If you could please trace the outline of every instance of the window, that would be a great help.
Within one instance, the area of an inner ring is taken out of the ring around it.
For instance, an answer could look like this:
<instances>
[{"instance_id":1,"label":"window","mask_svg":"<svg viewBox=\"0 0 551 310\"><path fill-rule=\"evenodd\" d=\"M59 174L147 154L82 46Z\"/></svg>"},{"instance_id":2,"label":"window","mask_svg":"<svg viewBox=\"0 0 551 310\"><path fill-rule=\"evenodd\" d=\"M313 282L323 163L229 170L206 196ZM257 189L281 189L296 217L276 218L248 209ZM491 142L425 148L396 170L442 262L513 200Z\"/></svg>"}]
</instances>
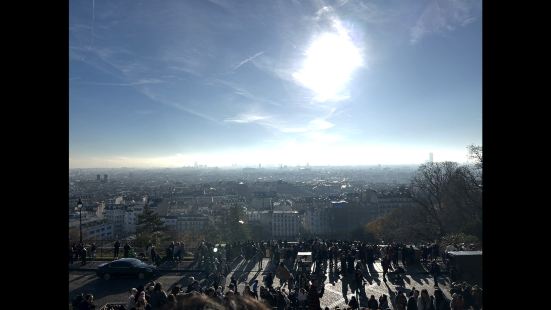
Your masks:
<instances>
[{"instance_id":1,"label":"window","mask_svg":"<svg viewBox=\"0 0 551 310\"><path fill-rule=\"evenodd\" d=\"M132 265L128 262L124 261L116 261L118 262L113 262L108 265L112 268L128 268Z\"/></svg>"}]
</instances>

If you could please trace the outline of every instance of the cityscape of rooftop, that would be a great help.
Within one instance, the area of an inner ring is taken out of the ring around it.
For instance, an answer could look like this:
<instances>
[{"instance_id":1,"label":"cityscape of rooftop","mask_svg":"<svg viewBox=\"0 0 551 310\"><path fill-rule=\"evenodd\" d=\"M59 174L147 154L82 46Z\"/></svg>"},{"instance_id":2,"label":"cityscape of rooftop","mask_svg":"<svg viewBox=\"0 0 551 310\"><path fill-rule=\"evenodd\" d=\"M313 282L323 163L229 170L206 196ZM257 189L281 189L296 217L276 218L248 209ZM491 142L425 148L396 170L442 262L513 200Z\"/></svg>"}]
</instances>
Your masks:
<instances>
[{"instance_id":1,"label":"cityscape of rooftop","mask_svg":"<svg viewBox=\"0 0 551 310\"><path fill-rule=\"evenodd\" d=\"M173 1L73 0L69 2L69 125L68 231L69 302L73 309L160 309L175 310L197 308L230 309L272 309L431 309L482 309L482 164L482 0L427 0L289 0L259 1L199 0Z\"/></svg>"}]
</instances>

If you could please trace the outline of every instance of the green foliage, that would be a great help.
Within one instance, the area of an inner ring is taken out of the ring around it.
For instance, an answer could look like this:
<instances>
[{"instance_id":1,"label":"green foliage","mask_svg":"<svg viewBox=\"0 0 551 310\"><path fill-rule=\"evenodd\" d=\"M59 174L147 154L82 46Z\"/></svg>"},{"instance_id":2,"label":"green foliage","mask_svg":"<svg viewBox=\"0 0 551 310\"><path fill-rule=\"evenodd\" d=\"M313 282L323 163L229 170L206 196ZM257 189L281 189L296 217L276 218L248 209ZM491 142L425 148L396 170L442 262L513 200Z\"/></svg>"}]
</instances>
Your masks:
<instances>
[{"instance_id":1,"label":"green foliage","mask_svg":"<svg viewBox=\"0 0 551 310\"><path fill-rule=\"evenodd\" d=\"M247 222L246 215L243 208L239 206L230 207L227 218L227 222L224 228L224 235L223 237L224 241L231 242L250 240L251 236L250 230L250 226Z\"/></svg>"},{"instance_id":2,"label":"green foliage","mask_svg":"<svg viewBox=\"0 0 551 310\"><path fill-rule=\"evenodd\" d=\"M216 225L213 221L209 221L206 228L205 235L205 239L207 242L214 243L219 243L222 241L223 233L220 228L220 225Z\"/></svg>"},{"instance_id":3,"label":"green foliage","mask_svg":"<svg viewBox=\"0 0 551 310\"><path fill-rule=\"evenodd\" d=\"M370 242L374 242L379 240L369 227L369 222L368 224L361 226L360 226L355 229L351 231L349 239L357 240L361 241Z\"/></svg>"},{"instance_id":4,"label":"green foliage","mask_svg":"<svg viewBox=\"0 0 551 310\"><path fill-rule=\"evenodd\" d=\"M250 233L253 240L258 241L271 239L271 228L256 222L250 222L246 224L248 224Z\"/></svg>"},{"instance_id":5,"label":"green foliage","mask_svg":"<svg viewBox=\"0 0 551 310\"><path fill-rule=\"evenodd\" d=\"M145 205L143 213L138 216L138 221L136 229L136 246L145 246L150 243L158 245L167 240L168 236L166 233L166 229L163 222L159 216L152 209Z\"/></svg>"}]
</instances>

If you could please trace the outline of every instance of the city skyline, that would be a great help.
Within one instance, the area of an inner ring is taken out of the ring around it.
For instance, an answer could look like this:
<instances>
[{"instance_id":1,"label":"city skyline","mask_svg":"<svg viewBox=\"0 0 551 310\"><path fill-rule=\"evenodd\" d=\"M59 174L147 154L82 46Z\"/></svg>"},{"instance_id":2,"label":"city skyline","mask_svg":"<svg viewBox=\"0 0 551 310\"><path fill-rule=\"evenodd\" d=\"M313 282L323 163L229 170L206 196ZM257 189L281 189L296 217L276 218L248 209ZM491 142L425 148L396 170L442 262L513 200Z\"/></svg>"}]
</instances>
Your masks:
<instances>
[{"instance_id":1,"label":"city skyline","mask_svg":"<svg viewBox=\"0 0 551 310\"><path fill-rule=\"evenodd\" d=\"M212 167L301 165L322 166L421 164L433 153L435 161L467 162L468 144L482 145L481 1L362 2L358 1L281 1L241 4L221 0L174 2L122 2L92 1L72 1L70 5L69 49L70 117L69 168L105 168L128 167L140 168L193 166L195 162Z\"/></svg>"}]
</instances>

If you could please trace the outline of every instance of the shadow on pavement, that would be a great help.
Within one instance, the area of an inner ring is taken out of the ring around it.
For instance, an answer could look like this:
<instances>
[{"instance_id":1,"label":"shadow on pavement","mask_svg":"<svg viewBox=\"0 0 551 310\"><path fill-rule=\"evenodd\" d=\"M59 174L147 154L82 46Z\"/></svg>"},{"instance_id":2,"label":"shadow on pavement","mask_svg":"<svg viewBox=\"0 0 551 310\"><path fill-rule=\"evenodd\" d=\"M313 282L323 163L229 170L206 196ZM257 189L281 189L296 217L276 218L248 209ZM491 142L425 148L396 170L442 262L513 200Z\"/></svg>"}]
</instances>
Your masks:
<instances>
[{"instance_id":1,"label":"shadow on pavement","mask_svg":"<svg viewBox=\"0 0 551 310\"><path fill-rule=\"evenodd\" d=\"M122 293L127 292L132 288L136 288L141 285L146 285L150 282L158 279L158 276L153 276L155 277L147 279L127 278L113 278L109 280L104 280L97 277L89 282L82 286L69 291L69 300L81 293L85 294L90 293L94 295L94 299L98 300L109 296Z\"/></svg>"}]
</instances>

